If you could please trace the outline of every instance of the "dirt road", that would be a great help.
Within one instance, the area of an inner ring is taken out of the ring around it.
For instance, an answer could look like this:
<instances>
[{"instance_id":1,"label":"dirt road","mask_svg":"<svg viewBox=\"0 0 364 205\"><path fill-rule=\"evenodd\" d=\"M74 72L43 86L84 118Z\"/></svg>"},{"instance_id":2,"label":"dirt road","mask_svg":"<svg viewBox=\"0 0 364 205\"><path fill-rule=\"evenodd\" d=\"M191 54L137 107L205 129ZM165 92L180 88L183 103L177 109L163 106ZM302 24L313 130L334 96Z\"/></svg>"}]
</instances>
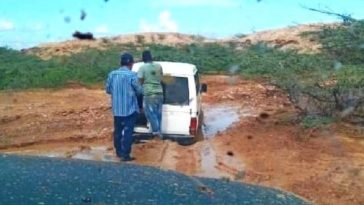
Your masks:
<instances>
[{"instance_id":1,"label":"dirt road","mask_svg":"<svg viewBox=\"0 0 364 205\"><path fill-rule=\"evenodd\" d=\"M203 96L205 115L206 116L204 130L206 139L190 146L181 146L172 141L139 140L132 151L137 158L135 163L179 171L185 174L234 180L280 188L300 195L318 204L364 204L364 142L364 138L360 138L360 133L343 127L343 125L334 125L322 130L304 130L297 124L297 114L284 93L273 86L262 83L225 76L208 76L203 79L209 86L207 94ZM112 120L108 97L102 89L70 88L57 90L39 90L20 92L0 92L0 152L57 157L89 159L94 160L115 161L112 143Z\"/></svg>"}]
</instances>

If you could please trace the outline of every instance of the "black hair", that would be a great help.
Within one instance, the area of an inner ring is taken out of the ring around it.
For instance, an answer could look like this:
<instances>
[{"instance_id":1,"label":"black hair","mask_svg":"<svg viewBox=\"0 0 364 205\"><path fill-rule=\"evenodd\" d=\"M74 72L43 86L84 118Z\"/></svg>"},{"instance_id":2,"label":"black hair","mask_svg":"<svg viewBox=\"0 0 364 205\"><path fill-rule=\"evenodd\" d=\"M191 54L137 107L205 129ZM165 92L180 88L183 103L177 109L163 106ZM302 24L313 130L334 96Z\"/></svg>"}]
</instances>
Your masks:
<instances>
[{"instance_id":1,"label":"black hair","mask_svg":"<svg viewBox=\"0 0 364 205\"><path fill-rule=\"evenodd\" d=\"M134 60L132 55L128 53L125 53L121 55L121 62L120 60L121 66L127 66L131 64L132 63L134 63Z\"/></svg>"},{"instance_id":2,"label":"black hair","mask_svg":"<svg viewBox=\"0 0 364 205\"><path fill-rule=\"evenodd\" d=\"M151 62L153 61L152 55L150 51L148 50L144 50L146 51L143 51L142 55L142 59L144 63Z\"/></svg>"}]
</instances>

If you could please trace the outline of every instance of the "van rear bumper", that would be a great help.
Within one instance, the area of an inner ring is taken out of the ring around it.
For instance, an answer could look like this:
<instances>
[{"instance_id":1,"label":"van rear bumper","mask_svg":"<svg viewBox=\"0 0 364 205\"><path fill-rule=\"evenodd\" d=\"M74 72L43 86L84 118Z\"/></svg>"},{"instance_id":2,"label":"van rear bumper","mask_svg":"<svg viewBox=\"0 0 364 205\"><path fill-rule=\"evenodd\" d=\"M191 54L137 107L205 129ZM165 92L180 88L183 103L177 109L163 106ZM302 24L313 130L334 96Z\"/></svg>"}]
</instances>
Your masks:
<instances>
[{"instance_id":1,"label":"van rear bumper","mask_svg":"<svg viewBox=\"0 0 364 205\"><path fill-rule=\"evenodd\" d=\"M134 131L134 133L149 134L151 134L151 131L148 127L144 126L135 126Z\"/></svg>"},{"instance_id":2,"label":"van rear bumper","mask_svg":"<svg viewBox=\"0 0 364 205\"><path fill-rule=\"evenodd\" d=\"M149 135L152 136L152 134L150 130L148 128L144 127L135 127L134 130L134 135L141 135L145 136ZM196 136L188 134L181 134L167 133L163 133L163 136L174 138L184 138L188 137L192 138Z\"/></svg>"}]
</instances>

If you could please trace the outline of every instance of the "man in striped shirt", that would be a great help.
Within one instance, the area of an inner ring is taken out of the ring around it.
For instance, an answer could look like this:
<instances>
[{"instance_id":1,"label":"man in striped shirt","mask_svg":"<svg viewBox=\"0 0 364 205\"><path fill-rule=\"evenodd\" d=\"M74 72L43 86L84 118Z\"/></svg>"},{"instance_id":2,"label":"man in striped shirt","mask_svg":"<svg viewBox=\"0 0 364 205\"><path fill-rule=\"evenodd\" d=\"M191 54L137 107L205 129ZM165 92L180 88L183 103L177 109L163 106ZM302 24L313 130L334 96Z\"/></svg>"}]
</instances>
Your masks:
<instances>
[{"instance_id":1,"label":"man in striped shirt","mask_svg":"<svg viewBox=\"0 0 364 205\"><path fill-rule=\"evenodd\" d=\"M110 72L107 79L105 87L107 93L111 95L112 107L112 111L114 118L114 146L116 151L116 155L123 161L130 161L136 159L130 156L133 140L133 136L132 136L137 115L139 112L139 108L137 98L138 95L142 95L142 88L138 81L136 73L132 72L131 69L134 63L134 60L132 55L128 53L124 53L121 57L121 67L118 69Z\"/></svg>"}]
</instances>

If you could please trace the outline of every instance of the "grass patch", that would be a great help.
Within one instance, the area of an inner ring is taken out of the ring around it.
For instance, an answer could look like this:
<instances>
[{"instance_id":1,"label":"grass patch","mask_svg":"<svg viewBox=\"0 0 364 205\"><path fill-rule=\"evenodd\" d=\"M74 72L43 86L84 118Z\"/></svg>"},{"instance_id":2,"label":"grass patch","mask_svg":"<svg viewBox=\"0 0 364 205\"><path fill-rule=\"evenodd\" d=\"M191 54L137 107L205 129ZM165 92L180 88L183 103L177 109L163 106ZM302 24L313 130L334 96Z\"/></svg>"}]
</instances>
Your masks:
<instances>
[{"instance_id":1,"label":"grass patch","mask_svg":"<svg viewBox=\"0 0 364 205\"><path fill-rule=\"evenodd\" d=\"M322 128L336 121L331 117L325 116L320 116L308 115L310 116L305 116L302 120L300 124L300 126L306 129L317 128Z\"/></svg>"}]
</instances>

